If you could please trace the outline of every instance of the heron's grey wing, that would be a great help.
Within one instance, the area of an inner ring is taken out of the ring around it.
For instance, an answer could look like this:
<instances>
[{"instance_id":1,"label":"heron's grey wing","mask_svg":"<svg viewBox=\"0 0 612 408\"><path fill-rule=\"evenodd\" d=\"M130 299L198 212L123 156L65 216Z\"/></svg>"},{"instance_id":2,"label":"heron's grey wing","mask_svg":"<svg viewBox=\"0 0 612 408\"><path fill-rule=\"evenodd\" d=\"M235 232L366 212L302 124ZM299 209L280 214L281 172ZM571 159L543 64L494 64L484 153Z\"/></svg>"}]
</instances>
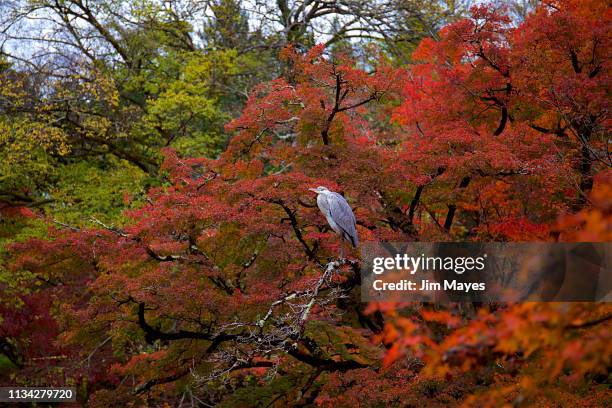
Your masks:
<instances>
[{"instance_id":1,"label":"heron's grey wing","mask_svg":"<svg viewBox=\"0 0 612 408\"><path fill-rule=\"evenodd\" d=\"M335 222L342 231L345 238L355 247L358 245L358 238L356 228L356 219L350 206L343 196L337 193L333 192L328 195L328 205L331 216Z\"/></svg>"},{"instance_id":2,"label":"heron's grey wing","mask_svg":"<svg viewBox=\"0 0 612 408\"><path fill-rule=\"evenodd\" d=\"M317 197L317 204L320 210L326 218L327 222L334 231L339 234L342 234L342 230L337 226L331 214L330 209L330 204L326 195L324 194L319 194Z\"/></svg>"}]
</instances>

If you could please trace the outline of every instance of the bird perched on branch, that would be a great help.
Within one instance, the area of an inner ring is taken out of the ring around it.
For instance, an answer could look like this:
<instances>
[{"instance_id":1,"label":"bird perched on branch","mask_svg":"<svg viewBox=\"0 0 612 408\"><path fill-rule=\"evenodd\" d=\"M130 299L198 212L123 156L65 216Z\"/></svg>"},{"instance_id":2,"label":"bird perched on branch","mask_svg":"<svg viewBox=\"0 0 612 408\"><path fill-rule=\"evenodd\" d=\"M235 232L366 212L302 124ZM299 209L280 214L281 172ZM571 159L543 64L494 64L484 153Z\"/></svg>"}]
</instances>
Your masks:
<instances>
[{"instance_id":1,"label":"bird perched on branch","mask_svg":"<svg viewBox=\"0 0 612 408\"><path fill-rule=\"evenodd\" d=\"M315 188L310 188L309 190L317 193L317 205L326 218L331 228L344 239L350 243L353 247L357 247L358 243L358 237L356 229L356 220L351 208L343 196L322 186ZM342 243L340 250L342 258Z\"/></svg>"}]
</instances>

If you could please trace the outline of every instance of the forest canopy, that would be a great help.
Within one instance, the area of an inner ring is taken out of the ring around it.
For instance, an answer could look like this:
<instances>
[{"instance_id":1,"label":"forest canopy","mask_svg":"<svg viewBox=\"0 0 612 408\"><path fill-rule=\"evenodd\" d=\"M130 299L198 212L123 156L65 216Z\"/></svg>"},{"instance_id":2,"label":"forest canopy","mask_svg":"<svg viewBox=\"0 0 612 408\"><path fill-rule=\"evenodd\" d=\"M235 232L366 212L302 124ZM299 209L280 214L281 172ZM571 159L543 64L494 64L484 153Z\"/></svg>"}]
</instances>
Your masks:
<instances>
[{"instance_id":1,"label":"forest canopy","mask_svg":"<svg viewBox=\"0 0 612 408\"><path fill-rule=\"evenodd\" d=\"M610 242L612 235L612 163L609 108L612 10L603 0L567 0L478 2L403 0L213 0L207 1L17 0L0 4L0 385L76 387L79 403L89 406L319 406L602 406L611 405L612 317L611 303L361 303L359 249L339 258L339 243L308 189L321 185L342 194L354 210L360 241L435 242Z\"/></svg>"}]
</instances>

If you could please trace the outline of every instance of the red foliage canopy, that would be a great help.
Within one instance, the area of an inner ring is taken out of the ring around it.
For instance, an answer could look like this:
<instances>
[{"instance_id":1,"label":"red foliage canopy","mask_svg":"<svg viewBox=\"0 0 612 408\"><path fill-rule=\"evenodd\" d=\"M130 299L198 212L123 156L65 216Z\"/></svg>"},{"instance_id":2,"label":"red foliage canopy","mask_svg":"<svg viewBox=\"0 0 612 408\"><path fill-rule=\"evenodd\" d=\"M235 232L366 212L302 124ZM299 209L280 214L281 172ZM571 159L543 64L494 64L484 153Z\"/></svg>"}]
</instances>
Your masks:
<instances>
[{"instance_id":1,"label":"red foliage canopy","mask_svg":"<svg viewBox=\"0 0 612 408\"><path fill-rule=\"evenodd\" d=\"M48 345L55 346L67 378L88 379L94 393L89 403L105 406L139 398L154 403L177 400L189 389L211 403L242 404L249 400L238 389L258 389L248 396L281 403L302 398L324 405L353 404L363 398L356 383L367 382L370 397L389 404L398 398L432 398L439 384L428 379L443 376L462 391L445 390L447 398L459 398L479 380L452 376L461 369L477 373L501 366L493 390L506 396L558 378L566 368L579 377L604 372L610 365L609 306L561 305L489 306L476 311L460 305L445 311L419 305L371 305L366 314L358 299L358 260L334 260L337 243L306 189L320 184L345 194L355 211L362 240L495 240L610 239L610 156L607 149L610 33L610 10L598 1L548 1L516 29L502 13L488 6L473 7L471 17L444 28L436 40L424 40L413 57L420 63L409 69L392 68L383 62L365 69L345 55L327 55L320 45L303 55L290 48L283 53L292 75L259 86L251 95L243 115L226 127L234 133L227 150L218 159L182 158L167 150L163 169L168 173L168 185L149 191L148 204L129 213L131 221L122 228L101 224L97 230L50 229L50 240L33 240L13 247L12 269L32 272L32 294L23 295L26 306L0 322L0 336L29 361L17 375L22 382L38 368L33 357L50 353L39 348L43 341L32 337L45 324ZM549 373L521 371L538 357L550 360ZM510 390L503 386L520 375L523 380ZM409 383L416 395L402 392ZM24 319L37 310L37 318Z\"/></svg>"}]
</instances>

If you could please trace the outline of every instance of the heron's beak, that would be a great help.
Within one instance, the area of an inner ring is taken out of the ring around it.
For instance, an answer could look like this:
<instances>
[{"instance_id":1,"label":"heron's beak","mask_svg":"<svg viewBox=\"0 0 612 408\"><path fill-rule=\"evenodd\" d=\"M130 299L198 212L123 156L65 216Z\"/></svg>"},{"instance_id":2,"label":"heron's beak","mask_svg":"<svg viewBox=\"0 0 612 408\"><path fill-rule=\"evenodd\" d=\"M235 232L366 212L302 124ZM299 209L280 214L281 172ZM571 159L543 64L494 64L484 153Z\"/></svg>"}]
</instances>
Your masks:
<instances>
[{"instance_id":1,"label":"heron's beak","mask_svg":"<svg viewBox=\"0 0 612 408\"><path fill-rule=\"evenodd\" d=\"M313 191L313 192L317 193L317 192L316 188L308 188L309 191Z\"/></svg>"}]
</instances>

